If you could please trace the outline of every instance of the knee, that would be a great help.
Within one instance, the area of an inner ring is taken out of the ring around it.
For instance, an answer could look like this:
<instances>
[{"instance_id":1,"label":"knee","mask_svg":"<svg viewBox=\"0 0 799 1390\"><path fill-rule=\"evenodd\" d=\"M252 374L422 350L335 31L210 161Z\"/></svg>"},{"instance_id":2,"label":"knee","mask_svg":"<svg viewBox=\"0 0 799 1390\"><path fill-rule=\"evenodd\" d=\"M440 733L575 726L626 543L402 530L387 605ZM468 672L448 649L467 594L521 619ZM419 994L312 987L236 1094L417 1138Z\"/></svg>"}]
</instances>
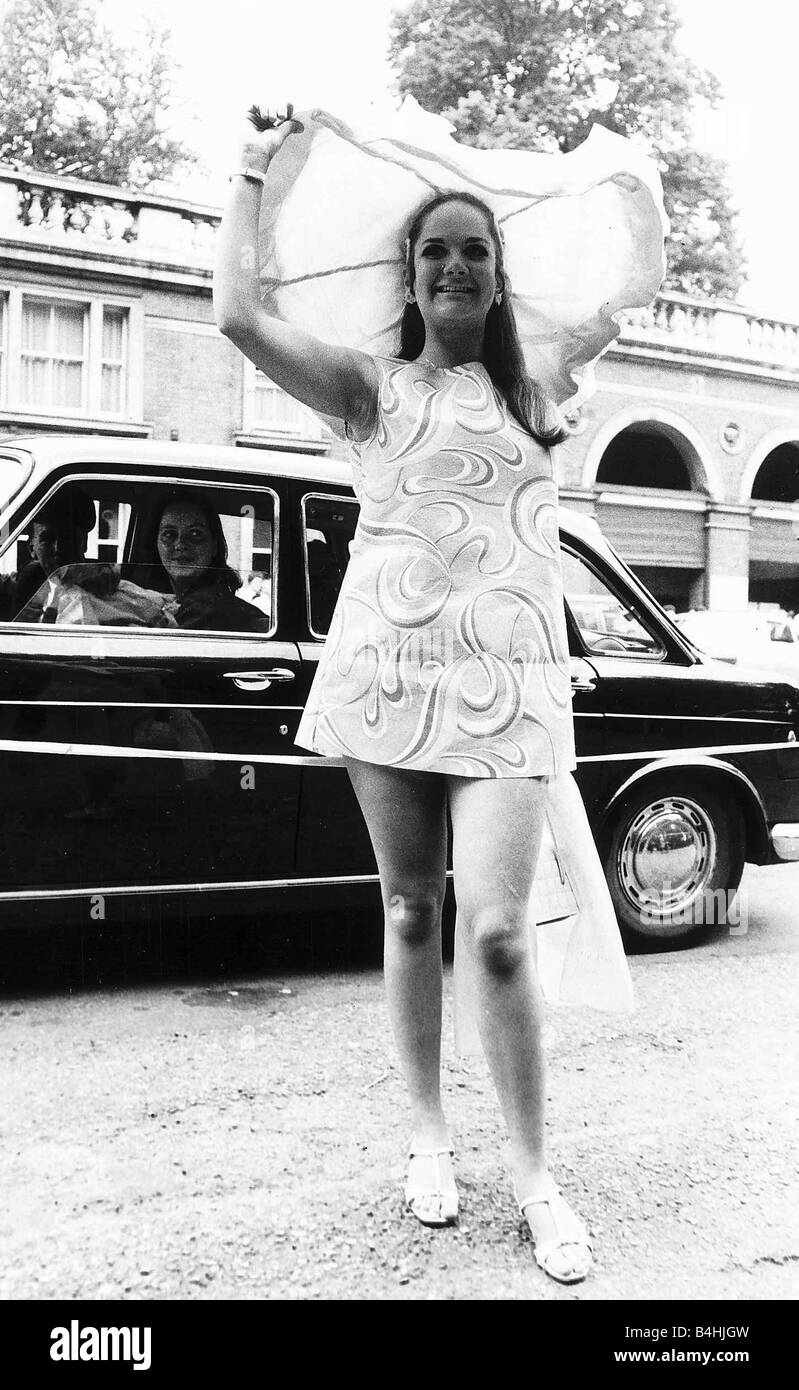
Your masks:
<instances>
[{"instance_id":1,"label":"knee","mask_svg":"<svg viewBox=\"0 0 799 1390\"><path fill-rule=\"evenodd\" d=\"M386 927L407 944L412 945L425 944L439 929L443 904L443 892L431 886L410 891L394 893L389 899L386 910Z\"/></svg>"},{"instance_id":2,"label":"knee","mask_svg":"<svg viewBox=\"0 0 799 1390\"><path fill-rule=\"evenodd\" d=\"M511 906L482 908L471 914L468 927L472 938L474 954L477 960L486 971L498 977L508 977L514 974L527 958L528 947L526 917Z\"/></svg>"}]
</instances>

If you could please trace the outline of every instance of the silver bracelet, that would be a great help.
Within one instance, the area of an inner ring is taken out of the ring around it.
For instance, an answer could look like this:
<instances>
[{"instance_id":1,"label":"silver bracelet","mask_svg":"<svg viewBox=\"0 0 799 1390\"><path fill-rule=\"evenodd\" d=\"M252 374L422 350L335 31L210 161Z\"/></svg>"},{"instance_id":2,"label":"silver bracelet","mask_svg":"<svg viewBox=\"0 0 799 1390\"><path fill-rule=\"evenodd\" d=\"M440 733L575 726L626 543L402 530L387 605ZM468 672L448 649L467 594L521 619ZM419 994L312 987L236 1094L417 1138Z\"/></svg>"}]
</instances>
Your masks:
<instances>
[{"instance_id":1,"label":"silver bracelet","mask_svg":"<svg viewBox=\"0 0 799 1390\"><path fill-rule=\"evenodd\" d=\"M229 178L230 182L236 177L241 176L247 179L255 181L265 185L267 177L265 173L247 167L234 171Z\"/></svg>"}]
</instances>

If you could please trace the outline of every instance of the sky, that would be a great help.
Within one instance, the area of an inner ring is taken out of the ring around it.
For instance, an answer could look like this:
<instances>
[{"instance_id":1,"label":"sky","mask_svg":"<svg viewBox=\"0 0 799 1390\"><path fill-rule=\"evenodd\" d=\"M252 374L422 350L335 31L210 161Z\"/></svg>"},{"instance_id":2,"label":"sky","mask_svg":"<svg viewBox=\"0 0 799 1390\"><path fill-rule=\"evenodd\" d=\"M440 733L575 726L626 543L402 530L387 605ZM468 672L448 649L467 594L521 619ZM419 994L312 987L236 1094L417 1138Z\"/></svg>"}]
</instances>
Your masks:
<instances>
[{"instance_id":1,"label":"sky","mask_svg":"<svg viewBox=\"0 0 799 1390\"><path fill-rule=\"evenodd\" d=\"M238 165L237 147L246 130L242 114L253 101L272 107L292 100L296 109L318 105L346 117L390 96L392 78L385 55L390 14L409 0L243 0L225 0L218 8L182 0L99 0L103 18L123 39L136 33L141 15L151 15L171 28L173 52L181 64L176 130L202 156L207 172L181 184L178 193L218 206L224 199L228 171ZM796 270L797 212L795 139L799 122L796 57L799 52L799 7L794 0L675 0L683 21L682 47L720 79L726 97L719 112L702 114L697 122L702 144L728 161L749 269L739 300L758 311L799 321L799 274Z\"/></svg>"}]
</instances>

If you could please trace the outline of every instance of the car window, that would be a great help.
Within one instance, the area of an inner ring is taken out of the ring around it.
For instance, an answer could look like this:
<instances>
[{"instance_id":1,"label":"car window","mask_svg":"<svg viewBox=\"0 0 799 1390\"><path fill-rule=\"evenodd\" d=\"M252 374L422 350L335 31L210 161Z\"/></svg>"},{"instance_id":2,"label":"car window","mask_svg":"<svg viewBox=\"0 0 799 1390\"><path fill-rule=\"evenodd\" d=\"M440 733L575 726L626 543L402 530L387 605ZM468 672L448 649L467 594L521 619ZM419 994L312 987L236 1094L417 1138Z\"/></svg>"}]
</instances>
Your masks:
<instances>
[{"instance_id":1,"label":"car window","mask_svg":"<svg viewBox=\"0 0 799 1390\"><path fill-rule=\"evenodd\" d=\"M341 584L349 559L349 548L356 529L358 510L357 503L344 498L319 494L308 494L303 499L302 507L305 572L306 601L309 630L313 636L322 637L327 634Z\"/></svg>"},{"instance_id":2,"label":"car window","mask_svg":"<svg viewBox=\"0 0 799 1390\"><path fill-rule=\"evenodd\" d=\"M33 469L33 459L29 456L20 456L14 453L0 452L0 513L10 503L30 476Z\"/></svg>"},{"instance_id":3,"label":"car window","mask_svg":"<svg viewBox=\"0 0 799 1390\"><path fill-rule=\"evenodd\" d=\"M575 551L563 545L561 552L565 601L587 651L608 656L633 656L651 659L662 659L666 649L661 639L649 626L628 595L615 592L591 564Z\"/></svg>"},{"instance_id":4,"label":"car window","mask_svg":"<svg viewBox=\"0 0 799 1390\"><path fill-rule=\"evenodd\" d=\"M277 557L278 500L272 489L190 484L161 478L108 478L77 475L41 498L2 555L6 577L4 620L77 626L172 628L207 631L269 634L274 628Z\"/></svg>"}]
</instances>

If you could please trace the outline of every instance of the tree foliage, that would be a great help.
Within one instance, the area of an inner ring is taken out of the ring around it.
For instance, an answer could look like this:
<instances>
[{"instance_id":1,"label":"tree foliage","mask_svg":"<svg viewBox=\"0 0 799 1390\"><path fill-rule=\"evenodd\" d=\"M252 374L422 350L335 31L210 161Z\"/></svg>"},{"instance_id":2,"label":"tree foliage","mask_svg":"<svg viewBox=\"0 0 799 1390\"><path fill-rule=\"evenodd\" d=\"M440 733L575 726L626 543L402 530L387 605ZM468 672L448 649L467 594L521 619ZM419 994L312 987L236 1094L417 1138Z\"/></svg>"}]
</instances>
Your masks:
<instances>
[{"instance_id":1,"label":"tree foliage","mask_svg":"<svg viewBox=\"0 0 799 1390\"><path fill-rule=\"evenodd\" d=\"M736 230L724 161L696 150L692 130L692 109L698 101L716 106L722 94L716 77L696 65L678 46L680 22L673 0L416 0L393 16L389 51L402 93L412 93L424 108L445 115L455 126L457 137L478 147L514 147L567 152L584 140L593 122L646 144L660 164L672 233L667 244L667 286L704 295L735 296L744 277L744 261Z\"/></svg>"},{"instance_id":2,"label":"tree foliage","mask_svg":"<svg viewBox=\"0 0 799 1390\"><path fill-rule=\"evenodd\" d=\"M172 97L172 63L168 51L169 31L150 24L141 48L129 49L121 45L100 21L93 0L11 0L0 23L0 161L57 174L70 174L99 182L144 188L195 162L195 156L165 129Z\"/></svg>"}]
</instances>

